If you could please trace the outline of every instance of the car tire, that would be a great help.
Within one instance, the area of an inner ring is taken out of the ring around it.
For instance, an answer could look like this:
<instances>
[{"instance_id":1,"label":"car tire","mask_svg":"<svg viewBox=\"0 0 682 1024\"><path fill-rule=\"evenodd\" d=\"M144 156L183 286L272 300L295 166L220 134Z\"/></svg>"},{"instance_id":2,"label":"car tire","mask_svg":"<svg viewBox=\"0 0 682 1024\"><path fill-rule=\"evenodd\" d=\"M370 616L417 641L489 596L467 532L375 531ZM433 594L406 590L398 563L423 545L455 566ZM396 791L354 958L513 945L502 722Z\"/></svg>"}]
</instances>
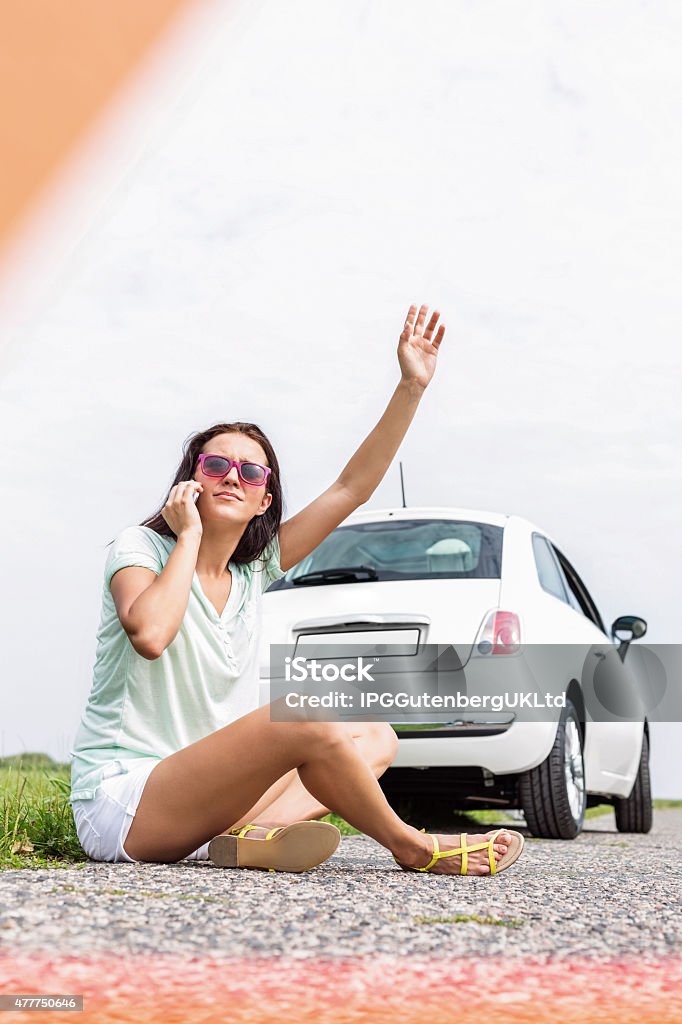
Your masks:
<instances>
[{"instance_id":1,"label":"car tire","mask_svg":"<svg viewBox=\"0 0 682 1024\"><path fill-rule=\"evenodd\" d=\"M552 839L574 839L583 828L586 804L583 751L583 738L577 708L567 697L566 704L562 710L553 746L547 758L539 765L523 774L519 784L519 797L529 830L533 836Z\"/></svg>"},{"instance_id":2,"label":"car tire","mask_svg":"<svg viewBox=\"0 0 682 1024\"><path fill-rule=\"evenodd\" d=\"M615 819L618 831L634 833L648 833L652 826L653 815L649 763L649 745L647 735L644 731L642 739L642 749L638 771L632 791L628 798L614 798Z\"/></svg>"}]
</instances>

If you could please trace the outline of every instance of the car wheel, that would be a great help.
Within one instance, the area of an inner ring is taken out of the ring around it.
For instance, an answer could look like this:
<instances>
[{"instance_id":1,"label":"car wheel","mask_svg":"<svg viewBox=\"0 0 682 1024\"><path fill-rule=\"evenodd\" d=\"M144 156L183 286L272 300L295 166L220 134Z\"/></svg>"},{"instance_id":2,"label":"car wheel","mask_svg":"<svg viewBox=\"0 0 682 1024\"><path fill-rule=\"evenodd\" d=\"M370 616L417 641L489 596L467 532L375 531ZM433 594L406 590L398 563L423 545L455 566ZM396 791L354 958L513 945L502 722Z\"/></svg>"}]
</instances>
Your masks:
<instances>
[{"instance_id":1,"label":"car wheel","mask_svg":"<svg viewBox=\"0 0 682 1024\"><path fill-rule=\"evenodd\" d=\"M642 740L642 749L638 771L632 791L628 798L614 798L615 819L618 831L636 833L648 833L652 826L652 803L649 764L649 747L648 738L645 731Z\"/></svg>"},{"instance_id":2,"label":"car wheel","mask_svg":"<svg viewBox=\"0 0 682 1024\"><path fill-rule=\"evenodd\" d=\"M522 775L519 786L520 802L531 834L542 838L573 839L579 834L583 826L586 804L582 735L578 714L574 704L567 697L566 705L562 710L553 747L545 761Z\"/></svg>"}]
</instances>

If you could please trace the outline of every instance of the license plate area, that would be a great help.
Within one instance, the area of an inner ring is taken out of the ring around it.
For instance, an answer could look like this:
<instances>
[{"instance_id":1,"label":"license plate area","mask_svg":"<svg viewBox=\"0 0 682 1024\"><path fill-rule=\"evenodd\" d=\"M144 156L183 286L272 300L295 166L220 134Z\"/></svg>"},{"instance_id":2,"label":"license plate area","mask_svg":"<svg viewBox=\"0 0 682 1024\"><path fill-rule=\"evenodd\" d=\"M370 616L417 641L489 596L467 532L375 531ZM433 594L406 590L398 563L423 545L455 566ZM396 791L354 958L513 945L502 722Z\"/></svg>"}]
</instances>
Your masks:
<instances>
[{"instance_id":1,"label":"license plate area","mask_svg":"<svg viewBox=\"0 0 682 1024\"><path fill-rule=\"evenodd\" d=\"M355 630L345 629L321 632L302 633L297 636L294 655L321 660L331 660L347 657L400 657L416 655L419 651L420 631L418 627L401 629L369 629Z\"/></svg>"}]
</instances>

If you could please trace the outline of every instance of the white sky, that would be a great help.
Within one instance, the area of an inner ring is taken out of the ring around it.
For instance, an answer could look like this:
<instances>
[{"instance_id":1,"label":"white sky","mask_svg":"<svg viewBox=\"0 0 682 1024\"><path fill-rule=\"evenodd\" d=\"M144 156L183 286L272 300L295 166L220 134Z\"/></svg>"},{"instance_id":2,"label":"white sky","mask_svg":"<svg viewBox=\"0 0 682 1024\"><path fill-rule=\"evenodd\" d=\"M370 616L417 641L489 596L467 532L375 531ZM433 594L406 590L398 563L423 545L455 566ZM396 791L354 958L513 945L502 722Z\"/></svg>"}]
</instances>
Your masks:
<instances>
[{"instance_id":1,"label":"white sky","mask_svg":"<svg viewBox=\"0 0 682 1024\"><path fill-rule=\"evenodd\" d=\"M467 505L527 515L555 537L585 580L608 625L619 614L642 614L650 643L675 643L682 546L678 524L682 487L679 336L681 317L682 202L678 186L682 153L682 7L666 2L439 2L265 0L230 7L210 1L177 27L152 69L146 69L71 170L51 245L29 251L21 283L25 308L6 333L0 364L0 467L5 483L1 559L4 680L0 754L43 749L64 760L90 687L107 541L157 508L189 434L218 420L245 419L260 423L278 450L290 516L330 484L381 415L398 379L397 338L411 301L440 308L447 327L437 373L394 464L366 508L400 503L398 457L404 461L408 504ZM654 783L657 796L682 797L681 724L654 730Z\"/></svg>"}]
</instances>

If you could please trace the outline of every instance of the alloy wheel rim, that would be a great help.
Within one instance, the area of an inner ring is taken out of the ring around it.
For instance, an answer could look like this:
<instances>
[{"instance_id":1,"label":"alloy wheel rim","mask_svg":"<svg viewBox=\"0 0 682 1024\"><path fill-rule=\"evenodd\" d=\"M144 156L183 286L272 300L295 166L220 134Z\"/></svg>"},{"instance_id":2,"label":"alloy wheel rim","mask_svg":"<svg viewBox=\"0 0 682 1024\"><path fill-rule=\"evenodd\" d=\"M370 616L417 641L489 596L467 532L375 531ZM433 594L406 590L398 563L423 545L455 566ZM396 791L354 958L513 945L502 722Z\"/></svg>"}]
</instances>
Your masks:
<instances>
[{"instance_id":1,"label":"alloy wheel rim","mask_svg":"<svg viewBox=\"0 0 682 1024\"><path fill-rule=\"evenodd\" d=\"M579 822L583 813L585 797L585 786L581 739L578 724L572 717L566 722L564 742L564 772L569 805L574 821Z\"/></svg>"}]
</instances>

